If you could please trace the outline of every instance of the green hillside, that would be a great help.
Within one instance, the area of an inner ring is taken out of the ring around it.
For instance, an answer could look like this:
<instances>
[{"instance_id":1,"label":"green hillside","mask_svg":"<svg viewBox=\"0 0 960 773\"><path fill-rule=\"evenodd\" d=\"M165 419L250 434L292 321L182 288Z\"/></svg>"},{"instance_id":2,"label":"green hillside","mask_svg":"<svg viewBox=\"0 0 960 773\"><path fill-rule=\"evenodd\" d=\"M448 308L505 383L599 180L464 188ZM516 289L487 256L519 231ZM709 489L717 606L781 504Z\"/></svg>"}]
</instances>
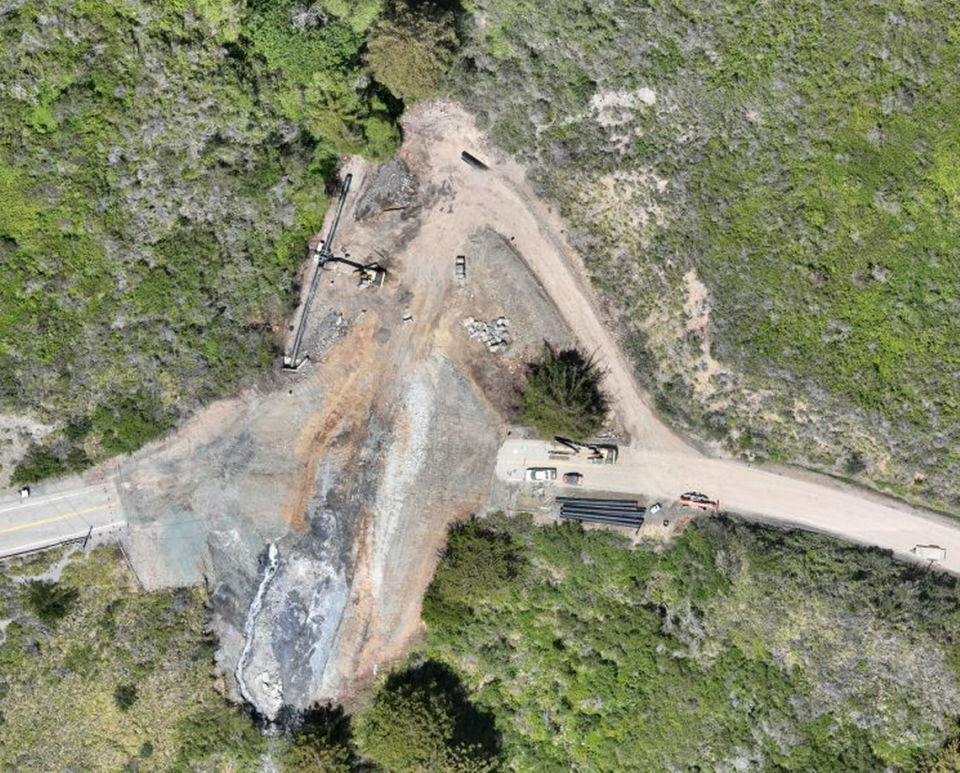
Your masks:
<instances>
[{"instance_id":1,"label":"green hillside","mask_svg":"<svg viewBox=\"0 0 960 773\"><path fill-rule=\"evenodd\" d=\"M752 457L796 461L850 476L863 475L903 494L960 509L954 482L960 469L960 188L960 5L940 2L758 2L683 0L679 2L479 0L458 81L462 95L490 127L496 142L534 165L539 184L578 229L578 244L596 283L611 302L643 375L673 421ZM706 285L706 306L698 295L698 282Z\"/></svg>"},{"instance_id":2,"label":"green hillside","mask_svg":"<svg viewBox=\"0 0 960 773\"><path fill-rule=\"evenodd\" d=\"M0 9L0 365L0 410L28 411L59 429L48 445L35 449L17 477L24 481L84 466L91 460L137 448L207 400L230 392L275 359L295 296L294 274L305 256L306 238L318 229L327 204L326 185L341 152L384 158L392 153L400 137L394 119L402 106L373 81L363 57L368 26L381 13L381 3L300 5L288 0L236 3L220 0L165 2L94 0L74 4L32 0Z\"/></svg>"},{"instance_id":3,"label":"green hillside","mask_svg":"<svg viewBox=\"0 0 960 773\"><path fill-rule=\"evenodd\" d=\"M479 711L491 713L502 738L504 768L517 771L812 771L928 771L939 747L954 731L960 703L960 588L956 580L892 561L888 556L816 536L711 520L691 527L668 549L634 548L621 536L571 525L535 528L527 518L472 522L452 532L448 551L426 598L427 654L456 668Z\"/></svg>"}]
</instances>

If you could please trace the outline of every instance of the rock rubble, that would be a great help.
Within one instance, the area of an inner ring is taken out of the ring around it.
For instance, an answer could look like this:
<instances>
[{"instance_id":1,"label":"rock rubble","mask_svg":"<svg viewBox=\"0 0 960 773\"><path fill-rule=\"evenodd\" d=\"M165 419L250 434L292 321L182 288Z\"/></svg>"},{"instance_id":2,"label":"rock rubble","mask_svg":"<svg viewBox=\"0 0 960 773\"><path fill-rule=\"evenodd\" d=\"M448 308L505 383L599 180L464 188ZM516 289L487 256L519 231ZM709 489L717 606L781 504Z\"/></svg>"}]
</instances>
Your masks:
<instances>
[{"instance_id":1,"label":"rock rubble","mask_svg":"<svg viewBox=\"0 0 960 773\"><path fill-rule=\"evenodd\" d=\"M509 329L511 323L509 319L501 316L492 320L488 323L470 316L465 319L463 323L469 338L481 340L492 353L505 350L510 343L512 339Z\"/></svg>"}]
</instances>

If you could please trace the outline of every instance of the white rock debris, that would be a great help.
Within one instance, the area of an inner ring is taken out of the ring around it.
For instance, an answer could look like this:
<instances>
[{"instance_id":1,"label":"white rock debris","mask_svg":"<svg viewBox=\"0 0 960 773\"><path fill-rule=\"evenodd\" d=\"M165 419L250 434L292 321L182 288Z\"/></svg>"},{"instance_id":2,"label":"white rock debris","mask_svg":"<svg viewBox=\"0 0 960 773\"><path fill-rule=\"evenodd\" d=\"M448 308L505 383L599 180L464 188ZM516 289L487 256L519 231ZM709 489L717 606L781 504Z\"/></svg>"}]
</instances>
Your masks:
<instances>
[{"instance_id":1,"label":"white rock debris","mask_svg":"<svg viewBox=\"0 0 960 773\"><path fill-rule=\"evenodd\" d=\"M492 320L488 323L470 316L465 319L463 323L469 338L481 340L491 352L497 352L505 350L510 343L512 339L509 329L511 323L509 319L501 316Z\"/></svg>"}]
</instances>

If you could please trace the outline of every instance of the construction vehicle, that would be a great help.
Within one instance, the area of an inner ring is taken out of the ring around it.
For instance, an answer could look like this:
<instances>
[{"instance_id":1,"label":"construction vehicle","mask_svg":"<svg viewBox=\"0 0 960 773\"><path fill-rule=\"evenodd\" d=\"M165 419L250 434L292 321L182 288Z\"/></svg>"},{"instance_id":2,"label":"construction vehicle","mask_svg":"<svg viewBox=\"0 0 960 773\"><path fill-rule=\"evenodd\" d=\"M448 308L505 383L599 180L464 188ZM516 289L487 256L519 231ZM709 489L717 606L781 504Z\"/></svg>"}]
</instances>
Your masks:
<instances>
[{"instance_id":1,"label":"construction vehicle","mask_svg":"<svg viewBox=\"0 0 960 773\"><path fill-rule=\"evenodd\" d=\"M283 369L289 371L297 371L309 357L300 358L299 353L313 301L319 284L319 278L325 266L331 262L342 263L353 267L360 275L360 286L381 286L386 272L377 264L363 265L350 260L346 256L338 257L333 254L334 237L343 211L353 176L349 173L345 178L329 233L319 244L315 252L316 264L307 295L303 305L290 353L283 358Z\"/></svg>"},{"instance_id":2,"label":"construction vehicle","mask_svg":"<svg viewBox=\"0 0 960 773\"><path fill-rule=\"evenodd\" d=\"M684 507L690 507L707 511L719 511L719 500L712 500L707 495L697 492L686 492L679 499L679 504Z\"/></svg>"},{"instance_id":3,"label":"construction vehicle","mask_svg":"<svg viewBox=\"0 0 960 773\"><path fill-rule=\"evenodd\" d=\"M549 459L561 460L580 459L598 464L611 464L616 463L618 456L618 446L606 444L583 443L558 436L554 439L561 447L555 447L548 450Z\"/></svg>"},{"instance_id":4,"label":"construction vehicle","mask_svg":"<svg viewBox=\"0 0 960 773\"><path fill-rule=\"evenodd\" d=\"M381 267L378 263L374 262L367 264L362 264L352 260L344 256L334 256L326 259L326 264L334 263L344 265L350 267L353 273L358 275L358 283L359 287L379 287L383 285L386 275L386 270Z\"/></svg>"}]
</instances>

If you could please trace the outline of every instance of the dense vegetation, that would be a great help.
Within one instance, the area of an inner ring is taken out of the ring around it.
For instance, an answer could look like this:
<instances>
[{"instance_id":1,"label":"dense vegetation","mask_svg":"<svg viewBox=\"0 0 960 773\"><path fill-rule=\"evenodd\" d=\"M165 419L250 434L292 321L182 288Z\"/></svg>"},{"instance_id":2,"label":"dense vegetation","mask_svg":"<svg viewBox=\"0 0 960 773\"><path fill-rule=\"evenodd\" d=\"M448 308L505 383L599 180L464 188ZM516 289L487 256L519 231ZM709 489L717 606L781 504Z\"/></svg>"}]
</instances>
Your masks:
<instances>
[{"instance_id":1,"label":"dense vegetation","mask_svg":"<svg viewBox=\"0 0 960 773\"><path fill-rule=\"evenodd\" d=\"M551 438L558 435L575 439L587 439L602 427L608 412L608 404L600 386L602 373L594 360L575 349L557 351L547 344L539 359L528 366L528 372L520 397L520 417L526 423L536 428L544 437Z\"/></svg>"},{"instance_id":2,"label":"dense vegetation","mask_svg":"<svg viewBox=\"0 0 960 773\"><path fill-rule=\"evenodd\" d=\"M502 738L503 763L516 771L807 771L828 772L955 770L956 743L948 744L935 768L936 751L953 732L960 707L960 588L956 580L897 562L885 554L838 543L824 537L707 519L690 528L665 552L642 545L635 549L620 535L568 525L536 528L529 519L496 518L465 523L452 532L449 550L428 593L423 615L428 625L427 654L456 668L479 711L491 713Z\"/></svg>"},{"instance_id":3,"label":"dense vegetation","mask_svg":"<svg viewBox=\"0 0 960 773\"><path fill-rule=\"evenodd\" d=\"M896 490L960 510L960 495L953 483L960 472L960 196L960 36L960 5L935 0L745 3L738 0L680 0L671 3L618 0L600 4L577 0L475 0L477 11L456 82L501 146L534 164L540 185L579 230L579 243L594 279L621 318L642 373L673 419L755 457L806 462L844 475L865 475ZM709 293L698 298L700 280Z\"/></svg>"},{"instance_id":4,"label":"dense vegetation","mask_svg":"<svg viewBox=\"0 0 960 773\"><path fill-rule=\"evenodd\" d=\"M71 555L58 580L34 578L53 565L57 554L47 554L28 562L9 562L0 576L0 618L8 620L0 649L0 770L21 773L57 771L125 771L183 773L258 771L266 743L249 718L226 704L213 688L213 643L206 633L205 596L199 589L149 593L135 591L134 581L123 560L108 548L87 555Z\"/></svg>"},{"instance_id":5,"label":"dense vegetation","mask_svg":"<svg viewBox=\"0 0 960 773\"><path fill-rule=\"evenodd\" d=\"M371 0L348 4L339 0L179 0L175 2L100 0L76 3L29 0L0 6L0 354L0 410L29 411L58 429L46 444L32 448L15 479L25 481L81 468L100 457L130 451L153 439L202 402L232 390L245 377L267 367L276 353L294 297L295 274L327 205L325 189L341 152L385 158L397 147L400 97L427 95L449 64L456 40L449 13L430 23L408 8ZM429 42L387 33L411 29L441 35L446 52L414 93L407 93L406 74L393 72L404 60L403 46ZM382 82L397 88L397 97L375 81L365 55L370 27L377 22L379 44L369 55Z\"/></svg>"}]
</instances>

